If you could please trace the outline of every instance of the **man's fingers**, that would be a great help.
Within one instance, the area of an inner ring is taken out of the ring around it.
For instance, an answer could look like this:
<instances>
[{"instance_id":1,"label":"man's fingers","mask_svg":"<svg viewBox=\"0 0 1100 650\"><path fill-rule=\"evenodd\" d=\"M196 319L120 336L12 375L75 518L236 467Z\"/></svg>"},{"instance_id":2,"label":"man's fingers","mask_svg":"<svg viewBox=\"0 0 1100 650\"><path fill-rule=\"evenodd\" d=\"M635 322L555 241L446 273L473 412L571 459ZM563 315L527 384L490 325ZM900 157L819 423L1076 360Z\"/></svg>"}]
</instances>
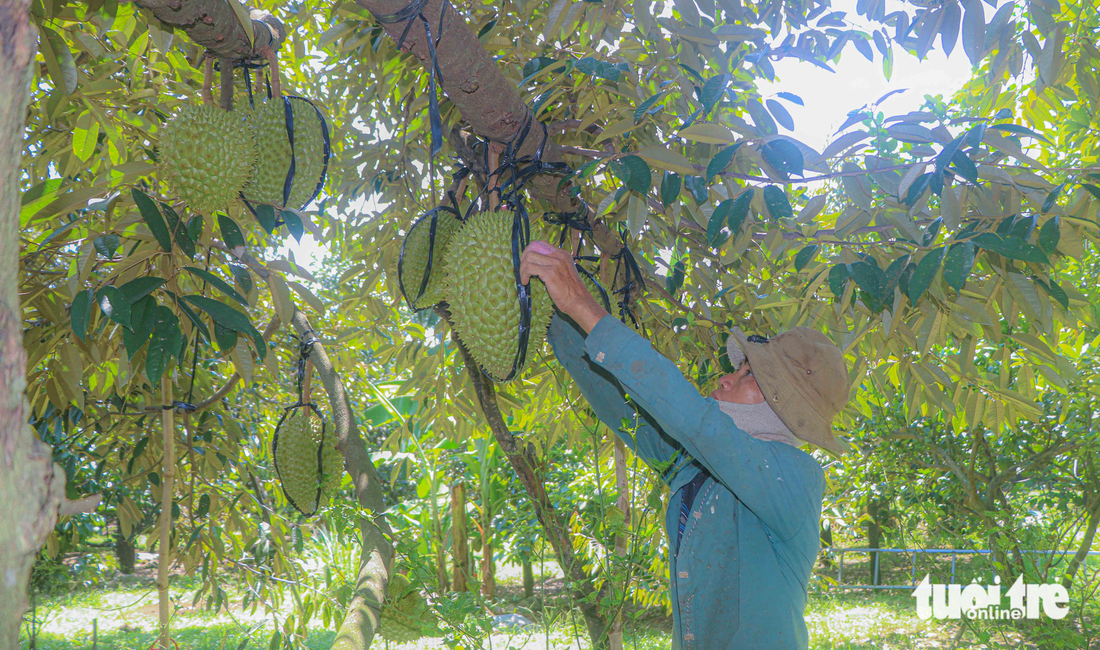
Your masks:
<instances>
[{"instance_id":1,"label":"man's fingers","mask_svg":"<svg viewBox=\"0 0 1100 650\"><path fill-rule=\"evenodd\" d=\"M546 242L541 240L532 241L527 247L525 251L532 251L544 255L552 255L557 249Z\"/></svg>"}]
</instances>

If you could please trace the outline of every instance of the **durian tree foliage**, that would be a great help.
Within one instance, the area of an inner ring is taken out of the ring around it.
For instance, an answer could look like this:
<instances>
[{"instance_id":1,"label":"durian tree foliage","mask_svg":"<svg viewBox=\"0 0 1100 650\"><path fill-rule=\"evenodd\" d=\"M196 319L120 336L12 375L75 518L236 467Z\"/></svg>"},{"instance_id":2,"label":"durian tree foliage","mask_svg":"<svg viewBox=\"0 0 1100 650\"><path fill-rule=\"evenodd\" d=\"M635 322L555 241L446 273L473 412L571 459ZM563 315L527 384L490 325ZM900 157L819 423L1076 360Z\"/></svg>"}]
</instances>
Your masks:
<instances>
[{"instance_id":1,"label":"durian tree foliage","mask_svg":"<svg viewBox=\"0 0 1100 650\"><path fill-rule=\"evenodd\" d=\"M468 362L446 323L447 310L409 313L399 295L396 267L403 236L418 217L441 203L460 165L473 169L467 200L487 182L483 139L511 142L530 113L548 129L543 161L567 163L572 172L538 175L526 190L534 235L555 242L561 229L545 215L573 211L593 229L581 251L602 258L597 276L611 291L624 289L614 256L626 245L646 276L628 304L650 341L703 387L723 368L717 353L729 325L763 333L803 324L827 331L848 354L853 400L841 424L861 450L889 453L899 467L931 460L937 449L976 449L979 440L1022 437L1030 455L1064 461L1069 452L1095 467L1097 444L1079 429L1059 428L1042 440L1024 435L1057 413L1091 409L1096 364L1087 357L1100 328L1100 310L1092 284L1100 198L1097 16L1089 1L1020 3L947 0L928 7L868 0L850 17L814 1L465 2L425 4L437 50L442 152L431 156L429 47L418 19L397 49L405 25L377 20L404 8L405 1L258 3L251 15L234 0L95 0L89 3L0 3L0 12L28 18L39 38L25 123L18 203L5 186L0 216L19 223L18 288L30 419L40 431L62 429L77 461L67 473L70 499L101 492L124 528L143 519L130 488L161 502L160 376L168 376L174 397L203 407L179 412L172 558L206 579L201 595L216 606L225 599L223 568L233 566L253 592L249 606L274 608L297 595L282 580L304 580L292 559L302 533L271 472L269 437L282 407L290 403L297 348L286 332L314 330L333 354L324 385L331 398L348 386L353 407L386 400L373 381L394 374L419 408L383 445L388 452L412 450L417 430L458 441L485 435L489 425L564 567L594 642L603 645L612 602L605 561L581 539L608 545L608 537L571 513L545 465L555 445L577 445L597 427L547 347L534 348L521 378L495 387ZM213 50L222 70L276 42L284 86L317 101L331 121L333 158L320 200L304 211L198 213L175 201L155 166L159 133L180 106L201 103L205 49ZM894 58L959 47L973 66L973 80L956 96L892 118L864 106L820 153L782 134L793 128L783 103L813 99L759 93L760 80L774 79L773 61L793 56L827 69L840 55L879 60L889 76ZM362 529L365 549L353 590L309 591L278 633L289 644L301 639L315 611L329 628L345 621L338 644L365 649L374 637L391 562L377 482L351 413L343 412L343 446L359 511L337 502L335 522ZM334 271L318 280L277 247L307 230L328 245ZM909 437L896 446L879 445L867 423L887 412ZM661 543L631 542L648 550L653 585L662 585ZM1081 490L1090 523L1100 518L1094 481ZM518 155L532 156L544 138L536 124ZM140 341L133 336L148 309L162 315ZM0 614L13 631L19 602ZM976 504L973 479L957 502ZM830 477L842 479L848 466L831 463ZM16 37L0 27L0 45Z\"/></svg>"}]
</instances>

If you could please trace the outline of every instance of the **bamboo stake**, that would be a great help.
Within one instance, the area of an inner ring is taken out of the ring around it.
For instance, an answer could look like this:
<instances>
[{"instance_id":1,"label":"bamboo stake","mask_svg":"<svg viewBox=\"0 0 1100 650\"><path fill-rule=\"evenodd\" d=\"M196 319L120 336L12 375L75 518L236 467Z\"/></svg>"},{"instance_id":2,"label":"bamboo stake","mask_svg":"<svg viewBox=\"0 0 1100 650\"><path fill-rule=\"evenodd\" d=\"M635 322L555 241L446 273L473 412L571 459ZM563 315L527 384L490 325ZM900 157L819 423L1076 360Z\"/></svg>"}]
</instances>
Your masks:
<instances>
[{"instance_id":1,"label":"bamboo stake","mask_svg":"<svg viewBox=\"0 0 1100 650\"><path fill-rule=\"evenodd\" d=\"M160 533L158 566L159 632L158 645L161 650L169 650L170 645L169 626L169 573L171 530L171 521L175 468L174 439L174 409L170 406L173 402L173 387L170 373L166 372L162 378L162 418L164 449L163 459L161 512L159 525Z\"/></svg>"},{"instance_id":2,"label":"bamboo stake","mask_svg":"<svg viewBox=\"0 0 1100 650\"><path fill-rule=\"evenodd\" d=\"M207 56L205 60L204 71L204 77L201 97L202 96L204 106L210 106L214 105L214 100L212 91L213 69L214 61L212 57Z\"/></svg>"}]
</instances>

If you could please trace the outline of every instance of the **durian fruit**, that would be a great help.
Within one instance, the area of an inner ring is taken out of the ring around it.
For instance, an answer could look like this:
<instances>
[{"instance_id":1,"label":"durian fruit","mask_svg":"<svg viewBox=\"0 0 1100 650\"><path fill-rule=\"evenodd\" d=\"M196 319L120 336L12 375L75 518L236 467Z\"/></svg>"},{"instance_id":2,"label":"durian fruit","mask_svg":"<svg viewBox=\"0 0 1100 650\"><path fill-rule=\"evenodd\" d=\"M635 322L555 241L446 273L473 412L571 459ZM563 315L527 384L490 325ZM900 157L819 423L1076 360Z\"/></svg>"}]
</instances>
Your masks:
<instances>
[{"instance_id":1,"label":"durian fruit","mask_svg":"<svg viewBox=\"0 0 1100 650\"><path fill-rule=\"evenodd\" d=\"M304 99L293 97L285 99L275 99L256 104L251 123L255 131L259 149L259 164L251 181L244 191L245 198L251 202L301 209L310 201L325 170L325 143L322 119L312 104ZM283 204L284 186L292 158L294 162L294 175L287 204ZM293 150L287 133L286 102L291 106L294 139Z\"/></svg>"},{"instance_id":2,"label":"durian fruit","mask_svg":"<svg viewBox=\"0 0 1100 650\"><path fill-rule=\"evenodd\" d=\"M229 112L216 107L199 105L184 105L172 120L164 126L158 148L158 159L161 177L178 197L194 211L206 215L225 209L233 203L252 175L257 159L257 147L255 135L247 118L247 113Z\"/></svg>"},{"instance_id":3,"label":"durian fruit","mask_svg":"<svg viewBox=\"0 0 1100 650\"><path fill-rule=\"evenodd\" d=\"M295 174L287 206L300 210L311 200L324 171L325 165L325 146L322 119L312 104L304 99L291 97L290 101L293 113L293 119Z\"/></svg>"},{"instance_id":4,"label":"durian fruit","mask_svg":"<svg viewBox=\"0 0 1100 650\"><path fill-rule=\"evenodd\" d=\"M336 446L336 438L332 426L325 427L322 447L322 420L307 407L293 409L287 414L277 432L277 436L273 443L273 454L278 475L285 494L295 507L305 514L312 514L340 483L344 471L342 455ZM318 463L318 449L320 445L321 465L319 472ZM318 485L322 488L318 499Z\"/></svg>"},{"instance_id":5,"label":"durian fruit","mask_svg":"<svg viewBox=\"0 0 1100 650\"><path fill-rule=\"evenodd\" d=\"M509 375L517 352L520 309L517 293L511 243L513 212L484 212L470 216L450 242L444 262L445 280L445 298L449 304L454 326L461 341L484 371L499 382ZM532 277L529 285L532 302L532 309L527 359L532 358L544 339L553 311L553 303L541 280ZM519 375L521 369L517 368L515 376Z\"/></svg>"},{"instance_id":6,"label":"durian fruit","mask_svg":"<svg viewBox=\"0 0 1100 650\"><path fill-rule=\"evenodd\" d=\"M268 101L264 103L257 102L256 107L252 114L252 123L260 150L257 167L251 180L242 193L248 201L259 204L269 204L282 206L285 179L292 159L290 144L286 130L284 105L282 101Z\"/></svg>"},{"instance_id":7,"label":"durian fruit","mask_svg":"<svg viewBox=\"0 0 1100 650\"><path fill-rule=\"evenodd\" d=\"M404 241L398 270L401 284L412 309L422 309L444 301L444 262L449 245L462 223L458 217L446 210L436 210L437 221L434 247L430 240L431 215L425 215L413 224ZM418 300L417 296L428 262L429 248L432 253L432 266L428 283Z\"/></svg>"},{"instance_id":8,"label":"durian fruit","mask_svg":"<svg viewBox=\"0 0 1100 650\"><path fill-rule=\"evenodd\" d=\"M381 615L380 635L387 640L397 642L408 642L420 639L426 631L430 631L436 627L435 618L425 600L405 576L395 572L390 578L387 587L387 594Z\"/></svg>"},{"instance_id":9,"label":"durian fruit","mask_svg":"<svg viewBox=\"0 0 1100 650\"><path fill-rule=\"evenodd\" d=\"M600 289L596 281L590 274L581 271L577 271L589 292L600 306L610 311L610 304L611 296L609 291L606 296L601 295Z\"/></svg>"}]
</instances>

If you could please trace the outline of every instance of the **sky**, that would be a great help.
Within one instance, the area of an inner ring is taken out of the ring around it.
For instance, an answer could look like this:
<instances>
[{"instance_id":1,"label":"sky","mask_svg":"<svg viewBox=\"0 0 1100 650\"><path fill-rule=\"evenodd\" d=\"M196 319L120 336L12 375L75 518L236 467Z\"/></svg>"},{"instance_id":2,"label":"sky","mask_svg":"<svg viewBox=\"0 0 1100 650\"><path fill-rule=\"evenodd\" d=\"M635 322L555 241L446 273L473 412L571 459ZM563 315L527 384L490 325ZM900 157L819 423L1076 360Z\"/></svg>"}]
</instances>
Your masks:
<instances>
[{"instance_id":1,"label":"sky","mask_svg":"<svg viewBox=\"0 0 1100 650\"><path fill-rule=\"evenodd\" d=\"M758 88L766 99L781 91L793 93L804 101L805 107L782 101L794 120L795 131L788 131L780 127L780 133L790 136L821 152L851 111L873 102L892 90L908 89L887 99L879 106L887 115L897 115L918 109L923 103L924 94L950 96L962 87L971 75L971 66L959 42L950 57L945 56L937 41L936 46L922 61L895 45L893 73L890 80L884 79L881 57L875 49L875 62L868 61L849 44L845 49L839 63L832 66L836 72L832 74L809 63L791 58L772 63L776 73L775 83L763 81ZM298 263L312 270L319 268L325 255L324 246L319 245L308 232L299 243L290 238L279 254L286 255L291 251ZM864 20L855 13L855 0L832 0L833 11L846 11L848 19L858 26ZM896 0L889 0L885 11L889 12L902 5ZM992 12L983 5L988 21Z\"/></svg>"}]
</instances>

